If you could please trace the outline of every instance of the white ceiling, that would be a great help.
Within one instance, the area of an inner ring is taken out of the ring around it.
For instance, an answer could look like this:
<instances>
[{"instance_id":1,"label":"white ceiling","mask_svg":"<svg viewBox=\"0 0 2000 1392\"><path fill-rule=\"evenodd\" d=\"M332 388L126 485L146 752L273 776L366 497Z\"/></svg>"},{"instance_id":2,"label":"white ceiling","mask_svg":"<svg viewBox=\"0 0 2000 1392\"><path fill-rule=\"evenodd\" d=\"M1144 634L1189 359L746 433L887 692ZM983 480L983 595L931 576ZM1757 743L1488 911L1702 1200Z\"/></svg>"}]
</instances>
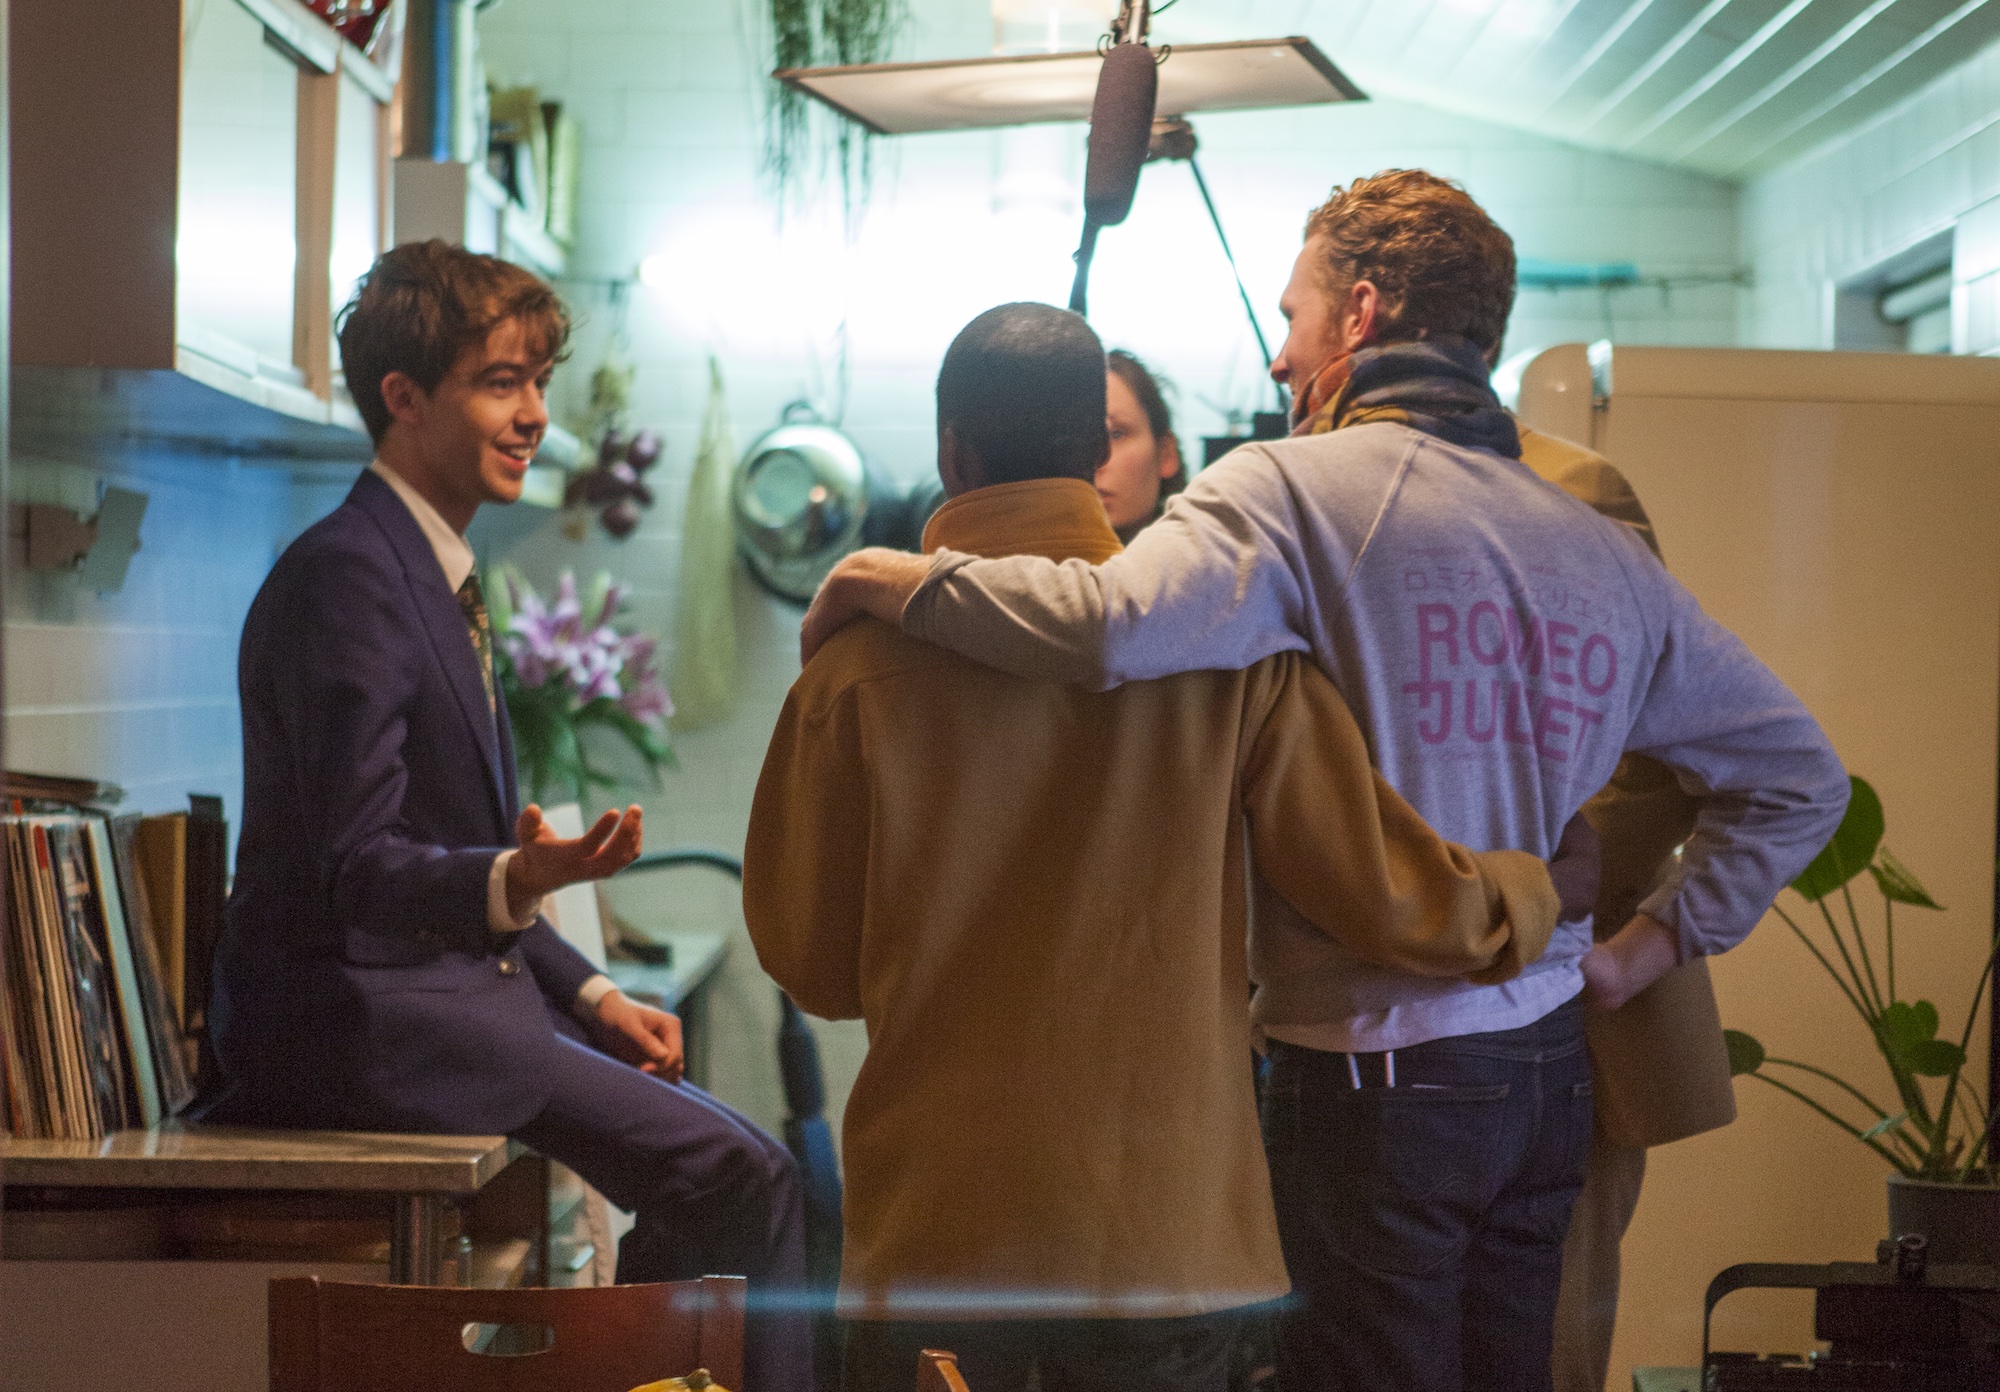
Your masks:
<instances>
[{"instance_id":1,"label":"white ceiling","mask_svg":"<svg viewBox=\"0 0 2000 1392\"><path fill-rule=\"evenodd\" d=\"M1578 143L1736 179L1761 173L1864 121L2000 37L2000 0L1179 0L1154 26L1155 42L1307 35L1364 88L1510 124Z\"/></svg>"}]
</instances>

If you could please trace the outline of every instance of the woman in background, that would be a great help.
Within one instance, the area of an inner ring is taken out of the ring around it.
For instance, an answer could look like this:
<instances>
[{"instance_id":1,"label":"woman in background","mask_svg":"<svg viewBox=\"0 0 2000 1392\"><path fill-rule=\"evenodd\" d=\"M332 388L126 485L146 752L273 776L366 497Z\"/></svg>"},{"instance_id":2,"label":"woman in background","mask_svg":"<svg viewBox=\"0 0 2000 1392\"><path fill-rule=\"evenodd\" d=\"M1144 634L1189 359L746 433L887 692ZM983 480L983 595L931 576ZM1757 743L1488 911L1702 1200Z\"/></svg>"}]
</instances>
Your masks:
<instances>
[{"instance_id":1,"label":"woman in background","mask_svg":"<svg viewBox=\"0 0 2000 1392\"><path fill-rule=\"evenodd\" d=\"M1109 519L1121 542L1127 542L1161 514L1167 499L1184 488L1188 478L1159 381L1137 356L1116 348L1107 354L1107 420L1112 452L1096 474L1094 483Z\"/></svg>"}]
</instances>

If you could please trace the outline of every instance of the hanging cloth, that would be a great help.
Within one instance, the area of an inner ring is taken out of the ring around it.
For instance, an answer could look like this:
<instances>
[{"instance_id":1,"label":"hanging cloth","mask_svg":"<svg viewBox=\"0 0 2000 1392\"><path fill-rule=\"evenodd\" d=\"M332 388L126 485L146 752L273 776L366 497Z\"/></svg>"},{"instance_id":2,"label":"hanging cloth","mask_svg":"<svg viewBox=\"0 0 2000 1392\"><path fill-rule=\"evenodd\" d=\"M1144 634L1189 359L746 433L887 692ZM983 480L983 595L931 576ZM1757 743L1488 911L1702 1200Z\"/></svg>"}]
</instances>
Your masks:
<instances>
[{"instance_id":1,"label":"hanging cloth","mask_svg":"<svg viewBox=\"0 0 2000 1392\"><path fill-rule=\"evenodd\" d=\"M675 710L671 723L676 730L698 729L724 718L733 706L737 684L737 643L734 604L735 537L730 495L735 456L720 365L713 355L709 356L710 394L684 509L675 661L670 690Z\"/></svg>"}]
</instances>

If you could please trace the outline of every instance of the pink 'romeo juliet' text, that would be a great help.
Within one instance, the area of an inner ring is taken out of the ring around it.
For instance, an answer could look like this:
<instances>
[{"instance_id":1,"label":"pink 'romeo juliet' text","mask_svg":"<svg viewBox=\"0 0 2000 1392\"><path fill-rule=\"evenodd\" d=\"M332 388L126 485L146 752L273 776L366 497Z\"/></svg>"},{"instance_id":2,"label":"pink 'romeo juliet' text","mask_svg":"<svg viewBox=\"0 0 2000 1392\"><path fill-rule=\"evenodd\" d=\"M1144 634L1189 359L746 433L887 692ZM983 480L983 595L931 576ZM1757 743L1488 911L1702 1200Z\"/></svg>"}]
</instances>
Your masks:
<instances>
[{"instance_id":1,"label":"pink 'romeo juliet' text","mask_svg":"<svg viewBox=\"0 0 2000 1392\"><path fill-rule=\"evenodd\" d=\"M1416 733L1425 744L1442 744L1457 730L1472 743L1503 741L1532 746L1541 757L1565 761L1604 719L1604 710L1584 703L1585 698L1602 698L1612 691L1618 674L1618 654L1613 640L1602 632L1585 633L1576 624L1521 615L1512 607L1484 599L1464 609L1447 602L1419 603L1414 610L1419 652L1419 680L1403 683L1402 691L1418 698Z\"/></svg>"}]
</instances>

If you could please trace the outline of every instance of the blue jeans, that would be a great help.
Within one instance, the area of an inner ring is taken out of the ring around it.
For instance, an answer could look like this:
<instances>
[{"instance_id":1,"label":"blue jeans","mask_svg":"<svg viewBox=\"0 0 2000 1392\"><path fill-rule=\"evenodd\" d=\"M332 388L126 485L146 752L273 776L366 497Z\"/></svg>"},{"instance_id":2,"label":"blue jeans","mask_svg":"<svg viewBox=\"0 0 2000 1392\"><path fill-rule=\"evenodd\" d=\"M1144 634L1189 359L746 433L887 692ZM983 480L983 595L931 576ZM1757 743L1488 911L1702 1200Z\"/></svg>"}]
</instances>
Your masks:
<instances>
[{"instance_id":1,"label":"blue jeans","mask_svg":"<svg viewBox=\"0 0 2000 1392\"><path fill-rule=\"evenodd\" d=\"M1584 1172L1592 1128L1591 1083L1578 999L1539 1020L1514 1030L1436 1040L1386 1055L1331 1053L1273 1042L1264 1101L1264 1130L1281 1238L1295 1294L1277 1334L1279 1392L1549 1392L1551 1343L1564 1237Z\"/></svg>"}]
</instances>

